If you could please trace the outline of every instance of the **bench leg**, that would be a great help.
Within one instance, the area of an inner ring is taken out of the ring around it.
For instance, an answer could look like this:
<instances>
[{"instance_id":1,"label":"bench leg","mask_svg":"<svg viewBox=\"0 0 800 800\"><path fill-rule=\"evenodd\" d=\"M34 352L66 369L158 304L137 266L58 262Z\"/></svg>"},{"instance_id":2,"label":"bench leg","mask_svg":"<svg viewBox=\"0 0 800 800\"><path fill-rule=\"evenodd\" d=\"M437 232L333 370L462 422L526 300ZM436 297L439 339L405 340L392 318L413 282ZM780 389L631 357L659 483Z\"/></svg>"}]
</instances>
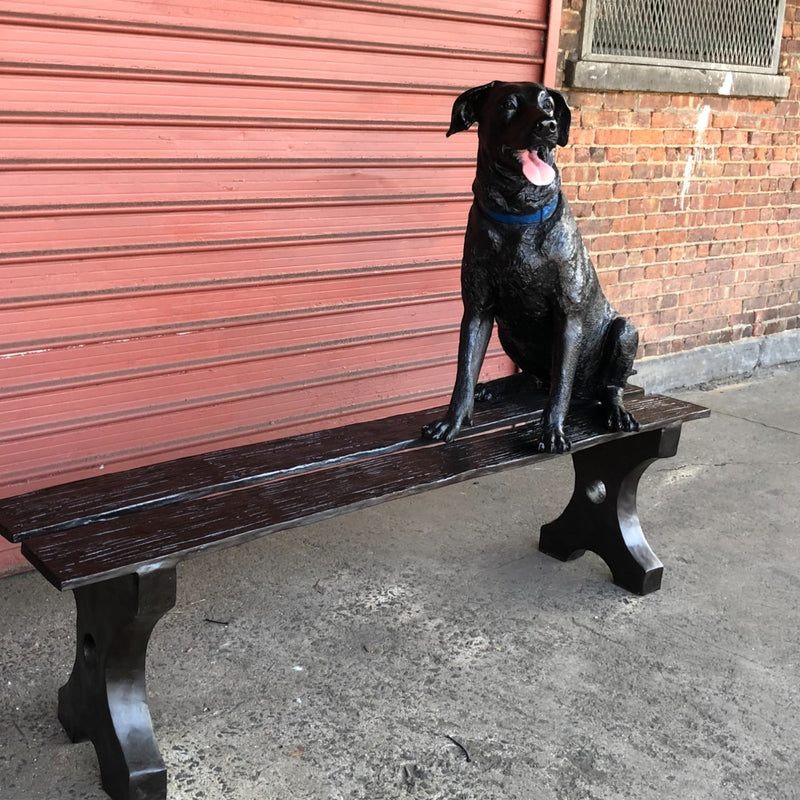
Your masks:
<instances>
[{"instance_id":1,"label":"bench leg","mask_svg":"<svg viewBox=\"0 0 800 800\"><path fill-rule=\"evenodd\" d=\"M91 740L97 752L103 787L114 800L164 800L166 796L166 770L155 740L146 696L145 677L146 648L152 631L159 619L174 606L176 598L176 572L174 567L147 569L74 590L77 609L77 653L71 677L59 693L58 716L72 742Z\"/></svg>"},{"instance_id":2,"label":"bench leg","mask_svg":"<svg viewBox=\"0 0 800 800\"><path fill-rule=\"evenodd\" d=\"M632 592L642 595L659 590L664 566L650 548L642 532L636 506L636 496L639 480L648 466L657 459L676 455L681 428L678 423L661 429L622 437L573 454L575 477L574 492L566 508L559 518L541 528L539 550L565 561L579 557L587 550L597 553L609 566L615 583Z\"/></svg>"}]
</instances>

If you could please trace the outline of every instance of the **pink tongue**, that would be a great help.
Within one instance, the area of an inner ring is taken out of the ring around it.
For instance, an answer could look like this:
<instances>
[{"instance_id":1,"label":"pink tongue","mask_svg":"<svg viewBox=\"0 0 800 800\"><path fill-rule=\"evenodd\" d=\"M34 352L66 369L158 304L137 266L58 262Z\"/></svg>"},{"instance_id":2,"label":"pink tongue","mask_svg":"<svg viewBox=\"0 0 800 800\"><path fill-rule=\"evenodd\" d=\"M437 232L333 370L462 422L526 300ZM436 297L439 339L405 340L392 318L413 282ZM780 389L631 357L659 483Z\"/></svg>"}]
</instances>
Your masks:
<instances>
[{"instance_id":1,"label":"pink tongue","mask_svg":"<svg viewBox=\"0 0 800 800\"><path fill-rule=\"evenodd\" d=\"M540 159L535 151L522 150L515 153L522 165L522 169L523 173L528 180L535 185L540 186L547 186L555 179L555 171L550 165Z\"/></svg>"}]
</instances>

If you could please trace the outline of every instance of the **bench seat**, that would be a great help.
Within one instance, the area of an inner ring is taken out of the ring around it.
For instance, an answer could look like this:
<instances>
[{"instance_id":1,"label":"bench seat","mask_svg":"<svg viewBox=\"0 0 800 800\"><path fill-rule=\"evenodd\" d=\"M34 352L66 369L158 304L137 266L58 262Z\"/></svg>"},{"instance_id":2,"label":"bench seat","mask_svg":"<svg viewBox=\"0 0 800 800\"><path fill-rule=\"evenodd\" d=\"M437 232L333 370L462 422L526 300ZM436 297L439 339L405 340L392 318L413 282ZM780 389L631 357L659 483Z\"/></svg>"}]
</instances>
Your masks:
<instances>
[{"instance_id":1,"label":"bench seat","mask_svg":"<svg viewBox=\"0 0 800 800\"><path fill-rule=\"evenodd\" d=\"M423 423L444 413L441 408L192 457L67 484L3 501L0 505L0 527L9 540L23 542L23 554L58 590L72 589L159 563L174 563L192 555L232 546L250 539L447 484L553 457L533 449L544 398L534 412L517 398L476 410L475 425L446 447L415 437ZM650 396L631 386L625 402L640 422L640 433L707 415L707 410L666 396ZM599 429L594 413L573 413L569 421L574 453L623 436Z\"/></svg>"}]
</instances>

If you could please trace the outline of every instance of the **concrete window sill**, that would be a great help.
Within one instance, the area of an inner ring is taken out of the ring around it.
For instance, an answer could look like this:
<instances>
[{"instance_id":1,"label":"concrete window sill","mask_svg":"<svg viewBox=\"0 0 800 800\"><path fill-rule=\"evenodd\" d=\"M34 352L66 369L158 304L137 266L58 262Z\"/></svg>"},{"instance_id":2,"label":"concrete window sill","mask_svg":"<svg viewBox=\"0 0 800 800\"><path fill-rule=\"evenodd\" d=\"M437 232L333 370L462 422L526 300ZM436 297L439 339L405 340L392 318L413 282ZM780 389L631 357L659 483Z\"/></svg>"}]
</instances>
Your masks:
<instances>
[{"instance_id":1,"label":"concrete window sill","mask_svg":"<svg viewBox=\"0 0 800 800\"><path fill-rule=\"evenodd\" d=\"M567 61L566 70L566 84L572 88L610 91L638 91L677 94L704 94L739 97L785 98L788 94L790 81L787 76L729 70L622 63L596 60Z\"/></svg>"}]
</instances>

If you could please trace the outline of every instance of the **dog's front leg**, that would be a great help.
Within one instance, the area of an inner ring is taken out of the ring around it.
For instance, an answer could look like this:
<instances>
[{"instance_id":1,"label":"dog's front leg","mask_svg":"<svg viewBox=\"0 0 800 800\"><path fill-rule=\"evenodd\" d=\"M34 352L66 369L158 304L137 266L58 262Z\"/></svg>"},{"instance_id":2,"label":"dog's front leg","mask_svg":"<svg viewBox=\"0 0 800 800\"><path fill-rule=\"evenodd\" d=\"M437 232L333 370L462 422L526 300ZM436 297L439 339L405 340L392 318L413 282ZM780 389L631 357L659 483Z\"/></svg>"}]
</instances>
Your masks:
<instances>
[{"instance_id":1,"label":"dog's front leg","mask_svg":"<svg viewBox=\"0 0 800 800\"><path fill-rule=\"evenodd\" d=\"M560 325L553 338L553 347L550 390L548 404L543 415L543 428L538 447L540 452L563 453L571 450L571 443L564 431L564 424L570 403L575 375L581 350L582 326L580 319L573 316L567 316Z\"/></svg>"},{"instance_id":2,"label":"dog's front leg","mask_svg":"<svg viewBox=\"0 0 800 800\"><path fill-rule=\"evenodd\" d=\"M491 313L470 312L466 310L461 321L456 380L448 410L444 419L423 426L423 436L436 440L451 441L459 432L464 424L472 425L475 389L491 335L494 319Z\"/></svg>"}]
</instances>

